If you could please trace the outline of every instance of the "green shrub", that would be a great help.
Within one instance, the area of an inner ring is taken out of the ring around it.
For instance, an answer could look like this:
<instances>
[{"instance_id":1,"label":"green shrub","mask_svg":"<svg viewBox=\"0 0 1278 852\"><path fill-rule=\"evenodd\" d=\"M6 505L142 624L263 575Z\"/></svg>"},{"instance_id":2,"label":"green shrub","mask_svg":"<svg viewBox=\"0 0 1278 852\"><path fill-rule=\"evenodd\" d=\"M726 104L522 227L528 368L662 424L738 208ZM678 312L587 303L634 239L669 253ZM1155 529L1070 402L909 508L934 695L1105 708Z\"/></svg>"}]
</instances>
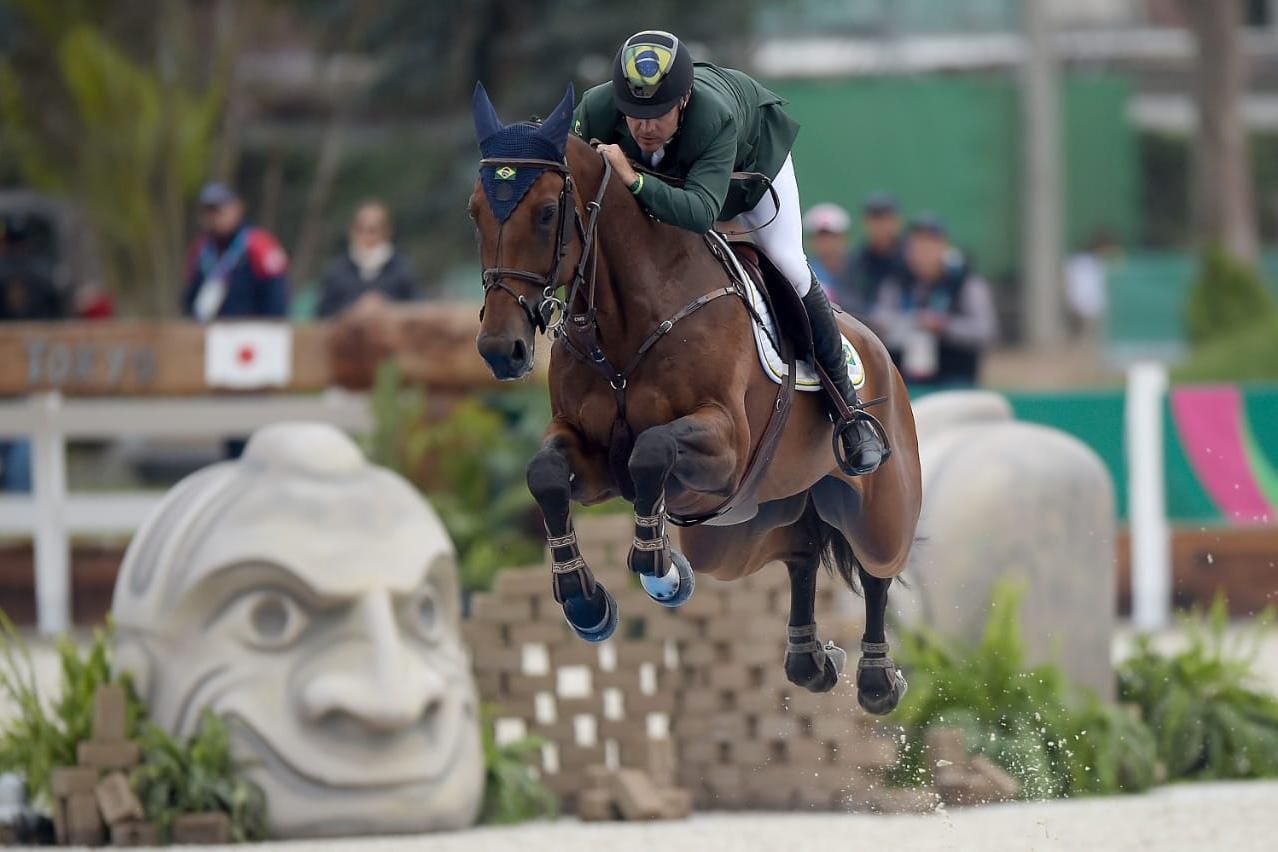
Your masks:
<instances>
[{"instance_id":1,"label":"green shrub","mask_svg":"<svg viewBox=\"0 0 1278 852\"><path fill-rule=\"evenodd\" d=\"M1196 349L1187 361L1172 372L1177 382L1278 382L1278 313L1274 313L1227 337L1210 342Z\"/></svg>"},{"instance_id":2,"label":"green shrub","mask_svg":"<svg viewBox=\"0 0 1278 852\"><path fill-rule=\"evenodd\" d=\"M906 630L897 644L900 664L910 672L910 688L893 718L906 730L893 780L908 785L927 783L932 775L922 747L924 731L934 726L959 728L971 753L983 753L1021 782L1021 796L1030 799L1142 790L1154 784L1156 765L1154 741L1144 724L1122 710L1069 687L1059 669L1049 665L1025 668L1019 621L1020 589L1002 582L995 589L991 614L980 643L974 648L941 639L927 630Z\"/></svg>"},{"instance_id":3,"label":"green shrub","mask_svg":"<svg viewBox=\"0 0 1278 852\"><path fill-rule=\"evenodd\" d=\"M1272 316L1276 310L1274 301L1256 271L1232 257L1220 246L1212 246L1204 254L1199 274L1192 286L1186 308L1185 320L1188 338L1194 346L1229 338Z\"/></svg>"},{"instance_id":4,"label":"green shrub","mask_svg":"<svg viewBox=\"0 0 1278 852\"><path fill-rule=\"evenodd\" d=\"M1243 632L1232 644L1226 635L1228 620L1224 598L1217 598L1206 618L1192 618L1184 621L1190 638L1186 649L1169 657L1156 652L1146 637L1139 639L1135 654L1119 667L1119 683L1121 699L1138 704L1143 719L1155 735L1159 756L1172 779L1208 779L1278 777L1278 699L1256 688L1253 667L1263 630L1273 620L1271 611L1252 630Z\"/></svg>"},{"instance_id":5,"label":"green shrub","mask_svg":"<svg viewBox=\"0 0 1278 852\"><path fill-rule=\"evenodd\" d=\"M225 722L206 708L194 735L185 743L180 742L155 725L144 724L140 738L144 763L134 771L132 780L148 819L158 824L163 835L167 839L173 819L180 814L219 811L229 814L232 839L238 843L259 840L266 836L266 798L261 788L243 776L232 755L230 735Z\"/></svg>"},{"instance_id":6,"label":"green shrub","mask_svg":"<svg viewBox=\"0 0 1278 852\"><path fill-rule=\"evenodd\" d=\"M428 423L425 398L420 388L406 387L399 371L390 360L380 365L371 401L375 426L365 448L371 460L401 473L423 491L440 516L458 551L462 585L466 590L487 589L497 570L540 562L544 549L540 515L525 483L526 464L539 449L550 414L545 388L536 384L461 402L443 419Z\"/></svg>"},{"instance_id":7,"label":"green shrub","mask_svg":"<svg viewBox=\"0 0 1278 852\"><path fill-rule=\"evenodd\" d=\"M52 804L51 773L55 767L76 765L78 744L91 738L95 693L100 685L117 684L125 687L128 700L127 732L133 734L144 711L125 676L112 676L109 661L110 628L95 631L92 642L83 655L71 639L64 637L56 643L61 673L60 694L56 701L50 702L40 694L29 649L7 615L0 611L0 688L14 706L16 715L0 733L0 772L15 771L24 777L28 798L46 808Z\"/></svg>"},{"instance_id":8,"label":"green shrub","mask_svg":"<svg viewBox=\"0 0 1278 852\"><path fill-rule=\"evenodd\" d=\"M538 758L543 741L536 737L525 737L513 743L497 745L493 729L494 709L485 706L482 725L483 745L486 773L484 797L480 821L486 824L512 824L540 818L552 818L558 814L558 800L554 793L541 783L533 768Z\"/></svg>"}]
</instances>

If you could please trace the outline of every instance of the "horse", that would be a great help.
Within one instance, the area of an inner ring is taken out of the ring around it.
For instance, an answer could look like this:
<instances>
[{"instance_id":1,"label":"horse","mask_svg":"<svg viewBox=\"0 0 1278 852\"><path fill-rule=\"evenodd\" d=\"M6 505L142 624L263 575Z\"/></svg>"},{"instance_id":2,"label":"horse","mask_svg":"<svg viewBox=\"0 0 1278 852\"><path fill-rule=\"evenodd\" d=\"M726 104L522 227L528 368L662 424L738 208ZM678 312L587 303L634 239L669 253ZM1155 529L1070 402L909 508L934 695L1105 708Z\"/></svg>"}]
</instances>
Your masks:
<instances>
[{"instance_id":1,"label":"horse","mask_svg":"<svg viewBox=\"0 0 1278 852\"><path fill-rule=\"evenodd\" d=\"M527 484L542 513L552 562L551 589L575 634L592 643L607 640L617 625L617 604L581 556L571 518L571 504L593 505L620 496L633 504L635 536L626 562L655 602L677 607L691 596L697 573L731 582L779 561L788 569L791 594L784 668L790 682L816 693L834 689L842 674L847 654L832 642L821 643L814 620L815 589L822 564L864 597L865 624L856 676L859 704L874 715L895 709L908 684L889 654L884 625L889 586L905 566L917 531L922 489L913 415L904 383L883 344L865 325L843 313L840 327L860 355L866 373L865 398L882 397L881 426L894 454L868 476L844 475L831 442L832 424L819 393L795 393L793 404L764 373L754 352L752 317L729 270L704 237L651 219L590 144L569 133L573 106L572 88L546 120L502 124L481 84L472 104L482 160L467 209L474 223L483 273L484 297L476 346L496 378L515 381L531 371L540 333L550 333L549 390L553 414L541 448L527 466ZM768 429L784 404L788 409L783 430ZM680 524L677 546L670 540L667 521Z\"/></svg>"}]
</instances>

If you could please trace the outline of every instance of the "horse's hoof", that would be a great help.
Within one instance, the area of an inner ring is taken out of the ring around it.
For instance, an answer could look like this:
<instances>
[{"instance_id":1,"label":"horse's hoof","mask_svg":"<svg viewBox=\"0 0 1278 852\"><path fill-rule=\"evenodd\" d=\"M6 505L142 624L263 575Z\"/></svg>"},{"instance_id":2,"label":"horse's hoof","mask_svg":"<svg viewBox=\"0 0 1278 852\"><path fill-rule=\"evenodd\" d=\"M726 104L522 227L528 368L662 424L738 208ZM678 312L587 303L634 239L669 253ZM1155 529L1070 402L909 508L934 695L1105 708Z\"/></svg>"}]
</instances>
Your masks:
<instances>
[{"instance_id":1,"label":"horse's hoof","mask_svg":"<svg viewBox=\"0 0 1278 852\"><path fill-rule=\"evenodd\" d=\"M568 599L563 606L565 617L570 626L579 637L588 642L595 643L602 642L610 638L617 628L619 613L616 601L601 583L596 583L596 595L590 599L580 596Z\"/></svg>"},{"instance_id":2,"label":"horse's hoof","mask_svg":"<svg viewBox=\"0 0 1278 852\"><path fill-rule=\"evenodd\" d=\"M673 547L670 551L671 557L671 567L664 577L655 577L644 574L639 575L641 584L650 598L665 607L676 608L687 602L693 594L695 584L694 573L687 558Z\"/></svg>"},{"instance_id":3,"label":"horse's hoof","mask_svg":"<svg viewBox=\"0 0 1278 852\"><path fill-rule=\"evenodd\" d=\"M885 715L895 709L907 691L908 684L903 674L889 658L870 658L862 657L858 664L857 678L858 702L864 710L874 715Z\"/></svg>"},{"instance_id":4,"label":"horse's hoof","mask_svg":"<svg viewBox=\"0 0 1278 852\"><path fill-rule=\"evenodd\" d=\"M814 693L826 693L834 689L839 682L846 659L846 653L832 643L828 643L820 652L808 652L786 653L784 664L787 677L792 683Z\"/></svg>"}]
</instances>

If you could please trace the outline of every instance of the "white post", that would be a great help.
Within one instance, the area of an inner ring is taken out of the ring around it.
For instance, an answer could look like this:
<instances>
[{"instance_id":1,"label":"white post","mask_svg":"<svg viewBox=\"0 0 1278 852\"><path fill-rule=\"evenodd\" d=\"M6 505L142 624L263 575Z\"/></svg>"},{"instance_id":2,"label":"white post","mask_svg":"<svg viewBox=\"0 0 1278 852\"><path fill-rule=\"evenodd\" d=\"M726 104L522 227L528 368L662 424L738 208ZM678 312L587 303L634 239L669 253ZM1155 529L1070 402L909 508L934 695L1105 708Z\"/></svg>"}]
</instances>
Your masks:
<instances>
[{"instance_id":1,"label":"white post","mask_svg":"<svg viewBox=\"0 0 1278 852\"><path fill-rule=\"evenodd\" d=\"M34 537L34 554L38 629L43 636L67 632L71 626L70 552L65 519L67 491L64 436L61 424L62 396L55 391L33 394L29 401L37 410L37 427L32 434L33 459L32 482L36 513Z\"/></svg>"},{"instance_id":2,"label":"white post","mask_svg":"<svg viewBox=\"0 0 1278 852\"><path fill-rule=\"evenodd\" d=\"M1166 511L1164 468L1163 404L1168 385L1167 370L1161 363L1140 361L1128 369L1125 412L1125 437L1128 484L1128 513L1131 547L1132 620L1137 630L1150 631L1165 628L1170 622L1172 590L1169 538L1170 534Z\"/></svg>"},{"instance_id":3,"label":"white post","mask_svg":"<svg viewBox=\"0 0 1278 852\"><path fill-rule=\"evenodd\" d=\"M1023 324L1028 341L1037 347L1055 343L1061 338L1061 286L1063 263L1062 241L1066 186L1063 176L1063 156L1061 150L1060 85L1059 65L1055 55L1047 0L1027 0L1022 4L1025 26L1025 54L1020 80L1023 152L1022 219L1023 223L1021 261Z\"/></svg>"}]
</instances>

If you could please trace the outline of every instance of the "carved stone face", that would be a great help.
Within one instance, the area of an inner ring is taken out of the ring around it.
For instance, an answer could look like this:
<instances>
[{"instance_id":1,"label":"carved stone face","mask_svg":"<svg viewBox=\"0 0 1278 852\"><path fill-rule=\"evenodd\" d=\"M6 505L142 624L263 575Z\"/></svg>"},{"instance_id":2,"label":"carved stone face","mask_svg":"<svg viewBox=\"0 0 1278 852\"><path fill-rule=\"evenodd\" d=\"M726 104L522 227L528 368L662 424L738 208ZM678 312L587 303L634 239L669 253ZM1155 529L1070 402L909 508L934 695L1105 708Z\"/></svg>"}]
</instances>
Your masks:
<instances>
[{"instance_id":1,"label":"carved stone face","mask_svg":"<svg viewBox=\"0 0 1278 852\"><path fill-rule=\"evenodd\" d=\"M476 694L460 632L459 594L453 548L437 516L404 479L368 464L347 437L329 426L281 423L256 433L241 460L204 469L176 486L131 544L114 594L118 665L133 672L155 723L185 737L196 727L201 710L208 706L231 723L238 753L256 763L251 775L267 792L272 832L278 836L417 831L459 827L473 823L482 794L483 773Z\"/></svg>"}]
</instances>

